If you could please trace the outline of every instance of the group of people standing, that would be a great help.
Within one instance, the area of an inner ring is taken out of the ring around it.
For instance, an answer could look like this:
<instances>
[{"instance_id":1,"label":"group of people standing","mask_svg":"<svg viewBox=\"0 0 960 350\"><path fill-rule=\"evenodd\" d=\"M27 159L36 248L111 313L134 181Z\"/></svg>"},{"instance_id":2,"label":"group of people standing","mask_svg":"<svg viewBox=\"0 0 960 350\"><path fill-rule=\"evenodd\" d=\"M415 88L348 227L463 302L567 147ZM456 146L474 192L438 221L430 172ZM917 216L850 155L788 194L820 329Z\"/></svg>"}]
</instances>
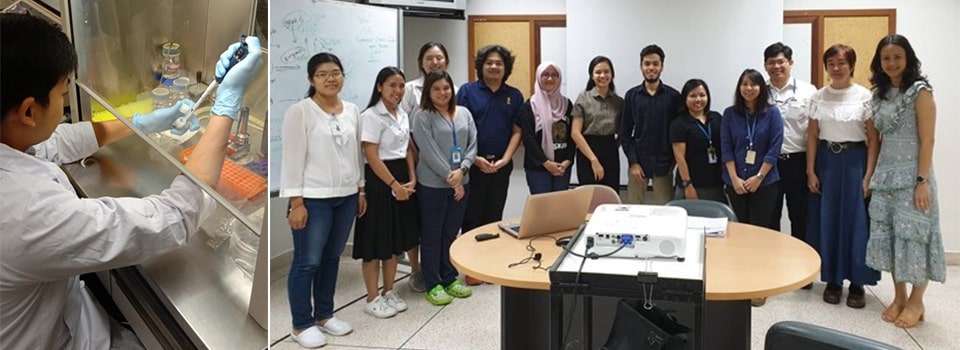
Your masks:
<instances>
[{"instance_id":1,"label":"group of people standing","mask_svg":"<svg viewBox=\"0 0 960 350\"><path fill-rule=\"evenodd\" d=\"M473 64L478 80L457 86L447 72L449 55L442 43L430 42L422 46L417 59L421 76L408 82L400 68L384 67L378 75L366 110L338 97L343 84L343 66L335 55L321 52L309 60L307 75L310 85L306 98L290 107L284 119L281 196L290 198L288 220L293 231L294 257L287 283L295 338L305 348L325 344L324 334L343 335L351 332L350 324L333 317L333 298L341 255L356 217L353 257L361 260L367 295L365 313L384 319L408 308L393 288L398 258L406 252L412 269L409 285L436 306L472 295L469 285L482 283L467 276L465 285L450 262L449 249L457 234L502 219L515 152L524 145L524 171L531 194L568 189L574 164L580 184L603 184L619 190L621 147L629 162L628 203L664 203L675 197L728 203L742 222L778 230L783 200L787 202L792 234L821 253L825 302L839 304L845 279L850 282L846 305L861 309L865 304L863 285L876 285L880 270L891 271L896 283L896 297L882 317L900 327L913 327L923 316L922 296L928 280L944 281L945 270L931 162L935 112L931 90L909 41L895 34L880 41L870 66L872 90L851 82L857 55L851 47L837 43L822 55L831 85L819 89L792 76L792 50L781 42L768 46L763 55L769 82L758 70L746 69L740 75L732 105L720 113L711 110L710 88L702 79L689 79L679 92L660 80L666 54L657 44L644 47L640 54L643 82L620 97L615 90L613 62L602 55L589 61L587 86L573 102L561 93L562 70L555 62L542 62L536 69L533 95L526 101L519 90L506 84L516 59L507 48L494 44L480 49ZM905 283L914 285L908 295Z\"/></svg>"}]
</instances>

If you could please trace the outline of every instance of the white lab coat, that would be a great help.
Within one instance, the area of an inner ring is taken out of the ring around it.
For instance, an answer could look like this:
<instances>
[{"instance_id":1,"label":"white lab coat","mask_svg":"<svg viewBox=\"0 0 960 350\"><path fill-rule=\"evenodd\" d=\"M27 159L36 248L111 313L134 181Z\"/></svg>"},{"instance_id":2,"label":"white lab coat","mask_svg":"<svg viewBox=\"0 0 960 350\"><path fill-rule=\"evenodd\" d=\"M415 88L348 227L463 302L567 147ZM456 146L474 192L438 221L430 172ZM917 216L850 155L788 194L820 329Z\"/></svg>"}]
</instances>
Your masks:
<instances>
[{"instance_id":1,"label":"white lab coat","mask_svg":"<svg viewBox=\"0 0 960 350\"><path fill-rule=\"evenodd\" d=\"M79 160L95 152L98 147L91 123L61 124L50 139L23 153L0 143L0 349L106 349L111 347L109 319L93 300L77 275L138 264L183 246L188 238L215 208L215 201L184 176L177 176L168 190L143 198L78 198L65 173L56 165Z\"/></svg>"}]
</instances>

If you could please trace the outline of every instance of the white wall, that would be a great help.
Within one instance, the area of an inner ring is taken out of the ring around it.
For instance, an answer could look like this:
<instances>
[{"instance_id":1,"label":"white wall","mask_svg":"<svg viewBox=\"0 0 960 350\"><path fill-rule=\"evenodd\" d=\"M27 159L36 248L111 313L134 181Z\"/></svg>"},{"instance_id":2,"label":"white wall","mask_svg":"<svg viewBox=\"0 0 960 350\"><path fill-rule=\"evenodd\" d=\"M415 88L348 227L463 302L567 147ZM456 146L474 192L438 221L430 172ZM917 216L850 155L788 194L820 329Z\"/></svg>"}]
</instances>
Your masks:
<instances>
[{"instance_id":1,"label":"white wall","mask_svg":"<svg viewBox=\"0 0 960 350\"><path fill-rule=\"evenodd\" d=\"M784 0L784 10L897 8L897 32L904 35L909 39L922 63L922 70L928 76L933 87L938 113L934 154L934 169L938 182L941 225L945 247L948 252L960 252L960 177L960 164L957 160L956 150L960 149L960 139L956 136L960 128L960 119L956 118L956 113L960 108L960 84L960 71L956 67L956 61L960 54L960 41L955 37L960 31L960 23L955 20L960 11L960 2L953 0L928 0L914 1L892 0L850 0L841 2L830 0ZM872 58L874 53L857 53L866 62Z\"/></svg>"},{"instance_id":2,"label":"white wall","mask_svg":"<svg viewBox=\"0 0 960 350\"><path fill-rule=\"evenodd\" d=\"M611 59L616 71L615 81L618 92L622 97L631 87L641 84L643 78L639 68L641 49L649 44L657 44L665 51L664 68L661 79L679 91L688 79L699 78L707 82L711 91L711 109L721 111L732 104L737 79L745 68L753 68L763 72L763 51L766 46L782 39L782 3L773 1L729 2L706 0L643 2L628 0L609 0L598 6L592 2L569 0L567 10L567 56L568 70L574 73L567 76L571 96L575 97L584 87L589 77L586 71L590 60L597 55L603 55ZM621 153L621 184L626 184L628 165L625 156Z\"/></svg>"},{"instance_id":3,"label":"white wall","mask_svg":"<svg viewBox=\"0 0 960 350\"><path fill-rule=\"evenodd\" d=\"M556 14L565 14L568 1L564 0L467 0L467 15L533 15ZM578 1L584 3L592 2L594 1L580 0ZM573 3L579 0L571 0Z\"/></svg>"},{"instance_id":4,"label":"white wall","mask_svg":"<svg viewBox=\"0 0 960 350\"><path fill-rule=\"evenodd\" d=\"M423 44L433 41L442 43L446 48L450 57L448 57L448 70L456 86L467 82L472 63L468 61L467 20L434 19L428 18L404 17L403 34L403 70L409 81L420 76L417 61L419 50Z\"/></svg>"},{"instance_id":5,"label":"white wall","mask_svg":"<svg viewBox=\"0 0 960 350\"><path fill-rule=\"evenodd\" d=\"M570 0L567 9L568 62L570 69L578 74L569 75L570 86L583 87L589 76L585 72L590 59L596 55L604 55L612 60L616 70L615 83L621 96L630 88L643 82L639 67L641 49L648 44L657 44L666 52L662 80L679 91L689 78L703 78L711 88L712 108L719 111L732 104L734 88L738 77L744 68L753 68L763 72L762 53L765 47L781 38L782 16L782 4L772 1L732 2L708 0L641 2L626 0L609 0L598 6L591 2Z\"/></svg>"}]
</instances>

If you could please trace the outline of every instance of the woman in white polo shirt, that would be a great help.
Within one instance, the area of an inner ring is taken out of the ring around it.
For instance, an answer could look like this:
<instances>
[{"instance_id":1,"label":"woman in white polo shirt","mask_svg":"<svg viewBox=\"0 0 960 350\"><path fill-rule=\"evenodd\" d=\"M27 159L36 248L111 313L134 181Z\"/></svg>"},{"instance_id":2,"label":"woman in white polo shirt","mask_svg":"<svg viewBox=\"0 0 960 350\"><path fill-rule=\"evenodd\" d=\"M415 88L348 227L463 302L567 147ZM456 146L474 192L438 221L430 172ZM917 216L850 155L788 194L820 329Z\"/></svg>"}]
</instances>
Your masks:
<instances>
[{"instance_id":1,"label":"woman in white polo shirt","mask_svg":"<svg viewBox=\"0 0 960 350\"><path fill-rule=\"evenodd\" d=\"M288 280L288 289L293 327L292 336L302 347L315 348L326 344L324 333L340 336L350 333L353 329L348 323L333 317L333 297L335 291L340 258L356 216L363 216L366 206L359 135L359 109L353 104L338 97L343 85L343 67L338 57L329 53L318 53L309 60L307 72L310 85L306 98L287 109L282 128L282 144L284 153L281 164L281 181L280 196L290 198L288 220L292 230L294 253Z\"/></svg>"},{"instance_id":2,"label":"woman in white polo shirt","mask_svg":"<svg viewBox=\"0 0 960 350\"><path fill-rule=\"evenodd\" d=\"M412 197L416 183L414 154L408 150L412 147L408 116L399 106L404 94L404 75L398 67L384 67L378 74L368 107L361 115L361 134L362 148L366 159L365 178L370 180L366 187L368 206L366 215L358 219L354 237L353 258L362 260L362 273L367 293L365 313L380 318L387 318L407 309L407 305L393 290L397 266L397 256L419 245L420 223L418 206ZM383 292L378 292L378 278L382 270Z\"/></svg>"}]
</instances>

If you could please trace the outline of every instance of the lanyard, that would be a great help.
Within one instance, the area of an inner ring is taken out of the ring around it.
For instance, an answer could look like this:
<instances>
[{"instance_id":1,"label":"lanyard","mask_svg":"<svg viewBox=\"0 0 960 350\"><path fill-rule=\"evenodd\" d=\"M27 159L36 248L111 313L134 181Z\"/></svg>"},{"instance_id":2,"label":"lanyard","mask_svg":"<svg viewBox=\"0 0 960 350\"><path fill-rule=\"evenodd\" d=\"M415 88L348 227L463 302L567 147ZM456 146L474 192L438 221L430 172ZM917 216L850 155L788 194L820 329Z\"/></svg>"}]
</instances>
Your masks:
<instances>
[{"instance_id":1,"label":"lanyard","mask_svg":"<svg viewBox=\"0 0 960 350\"><path fill-rule=\"evenodd\" d=\"M452 135L453 145L454 147L458 147L457 135L456 132L455 127L455 123L456 122L452 121L448 123L444 117L444 122L450 127Z\"/></svg>"},{"instance_id":2,"label":"lanyard","mask_svg":"<svg viewBox=\"0 0 960 350\"><path fill-rule=\"evenodd\" d=\"M702 133L706 138L710 146L712 146L712 131L710 127L709 121L709 117L708 116L706 124L706 128L703 127L698 120L694 120L695 123Z\"/></svg>"},{"instance_id":3,"label":"lanyard","mask_svg":"<svg viewBox=\"0 0 960 350\"><path fill-rule=\"evenodd\" d=\"M746 113L747 117L746 125L747 129L747 138L749 142L749 149L753 149L757 119L757 116L751 117L749 113ZM752 123L750 122L752 118Z\"/></svg>"}]
</instances>

